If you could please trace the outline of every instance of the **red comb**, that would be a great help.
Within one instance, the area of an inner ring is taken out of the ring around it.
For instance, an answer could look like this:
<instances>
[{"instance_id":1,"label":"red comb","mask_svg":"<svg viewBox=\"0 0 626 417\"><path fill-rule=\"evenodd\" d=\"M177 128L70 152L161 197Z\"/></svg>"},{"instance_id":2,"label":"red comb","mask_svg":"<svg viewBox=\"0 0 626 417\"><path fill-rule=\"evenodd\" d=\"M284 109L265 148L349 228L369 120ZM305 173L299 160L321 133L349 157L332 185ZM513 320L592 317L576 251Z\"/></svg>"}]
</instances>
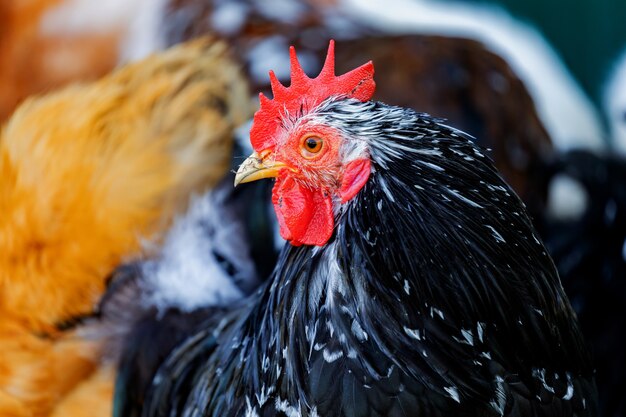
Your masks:
<instances>
[{"instance_id":1,"label":"red comb","mask_svg":"<svg viewBox=\"0 0 626 417\"><path fill-rule=\"evenodd\" d=\"M305 74L298 61L294 46L290 47L291 85L286 87L279 82L273 71L269 72L273 100L260 93L260 108L255 114L250 134L252 147L258 152L273 147L276 140L275 134L281 125L283 117L287 114L294 116L312 109L331 96L340 96L353 98L362 101L368 101L374 93L375 83L373 79L374 69L371 61L341 76L335 76L334 40L331 40L324 65L319 75L314 78L310 78Z\"/></svg>"}]
</instances>

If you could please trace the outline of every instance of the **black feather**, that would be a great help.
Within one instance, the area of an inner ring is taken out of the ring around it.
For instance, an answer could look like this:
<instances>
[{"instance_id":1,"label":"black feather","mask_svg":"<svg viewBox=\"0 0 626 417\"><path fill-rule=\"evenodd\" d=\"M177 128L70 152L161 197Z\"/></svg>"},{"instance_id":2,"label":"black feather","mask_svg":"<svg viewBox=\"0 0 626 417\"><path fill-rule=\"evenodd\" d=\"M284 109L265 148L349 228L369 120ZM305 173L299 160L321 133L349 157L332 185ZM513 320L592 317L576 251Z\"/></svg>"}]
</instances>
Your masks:
<instances>
[{"instance_id":1,"label":"black feather","mask_svg":"<svg viewBox=\"0 0 626 417\"><path fill-rule=\"evenodd\" d=\"M521 201L499 176L489 159L467 136L426 115L378 103L331 99L307 115L340 131L345 138L367 142L374 169L364 188L337 213L335 234L325 247L285 246L269 282L243 304L213 318L191 342L168 358L150 392L143 416L322 416L327 417L388 416L591 416L596 414L596 394L590 357L552 261L534 231ZM192 346L207 345L199 354Z\"/></svg>"}]
</instances>

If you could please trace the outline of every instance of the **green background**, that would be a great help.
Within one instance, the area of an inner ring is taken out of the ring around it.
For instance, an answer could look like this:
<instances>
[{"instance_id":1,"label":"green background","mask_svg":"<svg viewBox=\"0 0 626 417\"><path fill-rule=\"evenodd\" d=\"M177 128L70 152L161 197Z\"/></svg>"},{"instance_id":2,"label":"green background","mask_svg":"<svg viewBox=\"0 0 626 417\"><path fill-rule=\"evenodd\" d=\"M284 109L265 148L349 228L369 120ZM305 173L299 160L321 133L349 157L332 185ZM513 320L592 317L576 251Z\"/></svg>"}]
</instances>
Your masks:
<instances>
[{"instance_id":1,"label":"green background","mask_svg":"<svg viewBox=\"0 0 626 417\"><path fill-rule=\"evenodd\" d=\"M554 47L590 97L597 105L601 107L602 89L615 61L626 49L626 0L568 0L464 0L469 3L482 3L499 4L515 16L536 26Z\"/></svg>"}]
</instances>

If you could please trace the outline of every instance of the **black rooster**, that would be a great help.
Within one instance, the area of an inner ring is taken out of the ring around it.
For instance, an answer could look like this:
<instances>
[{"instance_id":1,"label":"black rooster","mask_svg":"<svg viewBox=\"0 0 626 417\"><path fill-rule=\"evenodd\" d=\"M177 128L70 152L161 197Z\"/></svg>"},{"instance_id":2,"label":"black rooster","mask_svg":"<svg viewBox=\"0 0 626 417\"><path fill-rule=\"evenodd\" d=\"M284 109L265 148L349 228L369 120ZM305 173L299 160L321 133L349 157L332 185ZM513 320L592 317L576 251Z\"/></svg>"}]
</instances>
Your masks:
<instances>
[{"instance_id":1,"label":"black rooster","mask_svg":"<svg viewBox=\"0 0 626 417\"><path fill-rule=\"evenodd\" d=\"M250 135L255 152L239 169L235 183L277 176L272 198L283 237L288 241L268 282L253 296L226 309L214 310L187 341L175 349L160 367L143 403L143 416L285 416L289 417L426 416L594 416L597 408L592 362L552 261L536 234L520 200L499 176L488 157L464 134L423 113L370 101L374 88L372 63L335 78L332 42L326 63L319 77L310 80L301 70L292 48L292 85L286 89L271 75L274 100L263 97Z\"/></svg>"}]
</instances>

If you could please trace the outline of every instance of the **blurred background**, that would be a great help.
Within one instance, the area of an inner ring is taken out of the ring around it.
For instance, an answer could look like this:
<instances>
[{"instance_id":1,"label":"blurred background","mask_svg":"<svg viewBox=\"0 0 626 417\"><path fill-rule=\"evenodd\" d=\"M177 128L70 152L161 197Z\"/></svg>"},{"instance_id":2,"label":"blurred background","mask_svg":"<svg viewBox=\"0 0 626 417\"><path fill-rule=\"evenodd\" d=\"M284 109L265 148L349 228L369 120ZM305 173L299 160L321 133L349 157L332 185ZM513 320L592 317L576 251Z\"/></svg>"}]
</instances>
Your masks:
<instances>
[{"instance_id":1,"label":"blurred background","mask_svg":"<svg viewBox=\"0 0 626 417\"><path fill-rule=\"evenodd\" d=\"M234 0L196 1L170 0L114 0L101 4L88 0L19 0L2 2L0 6L0 84L4 92L0 100L0 117L4 119L25 96L49 90L72 81L94 79L108 72L115 66L202 33L214 33L232 40L246 36L253 42L263 36L280 35L309 47L323 36L315 28L326 27L326 37L356 39L367 33L380 32L389 34L416 33L465 37L484 43L490 51L502 56L523 80L532 95L547 95L554 68L546 69L543 91L536 91L534 84L541 81L526 79L533 65L540 66L531 59L540 59L542 65L559 67L565 80L552 86L557 89L568 83L577 99L562 101L564 106L591 106L592 116L584 116L586 128L598 138L577 139L591 144L601 142L608 144L620 143L621 137L611 129L618 129L611 115L610 102L617 94L609 84L618 78L620 60L625 60L626 4L616 1L586 1L456 0L394 0L384 9L379 1L341 0L272 0L266 3ZM280 65L281 59L254 56L253 63L260 69L253 74L261 78L265 75L262 60ZM546 104L534 98L539 110L554 114L556 109L542 109ZM411 13L398 12L405 6Z\"/></svg>"},{"instance_id":2,"label":"blurred background","mask_svg":"<svg viewBox=\"0 0 626 417\"><path fill-rule=\"evenodd\" d=\"M623 159L626 143L626 1L516 0L489 1L423 0L37 0L0 1L0 120L5 123L19 104L30 96L47 93L66 85L95 80L119 66L196 37L208 34L227 41L248 82L252 104L258 91L269 91L267 72L272 68L281 80L288 81L288 45L295 45L304 68L311 76L319 70L330 38L337 40L338 73L371 60L376 64L377 100L430 113L473 135L482 146L489 149L500 171L525 202L560 271L562 280L595 354L604 416L625 416L626 332L626 164ZM234 158L244 155L245 137Z\"/></svg>"},{"instance_id":3,"label":"blurred background","mask_svg":"<svg viewBox=\"0 0 626 417\"><path fill-rule=\"evenodd\" d=\"M502 0L498 1L478 0L465 1L471 4L492 4L501 6L518 18L535 26L556 50L576 79L595 104L601 107L605 84L620 56L624 52L626 35L626 25L622 24L626 15L626 3L617 1L576 1L554 0L548 2L535 0Z\"/></svg>"}]
</instances>

